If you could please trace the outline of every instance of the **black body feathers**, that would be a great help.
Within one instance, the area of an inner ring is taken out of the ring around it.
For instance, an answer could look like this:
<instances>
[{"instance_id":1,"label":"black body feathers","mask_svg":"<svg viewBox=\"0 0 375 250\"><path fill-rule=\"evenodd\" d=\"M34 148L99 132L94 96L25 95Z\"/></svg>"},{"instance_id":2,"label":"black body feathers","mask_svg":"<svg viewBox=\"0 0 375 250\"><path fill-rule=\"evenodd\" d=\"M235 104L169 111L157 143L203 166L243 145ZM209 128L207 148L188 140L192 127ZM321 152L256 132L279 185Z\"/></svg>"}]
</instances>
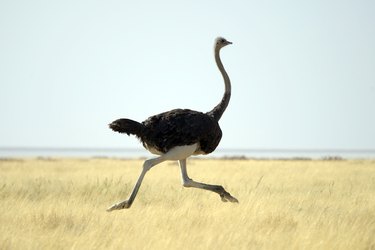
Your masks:
<instances>
[{"instance_id":1,"label":"black body feathers","mask_svg":"<svg viewBox=\"0 0 375 250\"><path fill-rule=\"evenodd\" d=\"M109 125L111 129L118 132L136 135L141 141L146 149L152 148L162 153L166 153L172 148L177 146L190 145L197 143L200 145L196 152L198 153L208 154L214 151L218 145L222 137L222 133L218 123L213 117L207 114L187 109L176 109L149 117L148 119L141 123L127 119L120 119L113 122Z\"/></svg>"}]
</instances>

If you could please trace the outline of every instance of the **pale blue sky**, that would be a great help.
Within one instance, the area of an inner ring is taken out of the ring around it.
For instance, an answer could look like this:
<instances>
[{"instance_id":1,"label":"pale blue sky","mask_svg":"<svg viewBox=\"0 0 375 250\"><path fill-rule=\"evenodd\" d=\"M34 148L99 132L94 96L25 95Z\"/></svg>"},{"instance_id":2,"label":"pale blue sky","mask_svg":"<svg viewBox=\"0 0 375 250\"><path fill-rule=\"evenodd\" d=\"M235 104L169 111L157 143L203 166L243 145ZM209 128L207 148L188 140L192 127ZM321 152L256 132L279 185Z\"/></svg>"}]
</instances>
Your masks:
<instances>
[{"instance_id":1,"label":"pale blue sky","mask_svg":"<svg viewBox=\"0 0 375 250\"><path fill-rule=\"evenodd\" d=\"M222 59L232 81L232 99L220 122L224 134L220 147L224 148L375 149L375 1L219 1L93 1L27 1L0 1L0 147L30 146L47 147L119 147L142 148L135 138L114 133L107 128L107 124L117 118L125 117L141 121L152 115L175 108L188 108L207 112L220 101L225 87L213 59L213 40L220 35L234 43L222 50Z\"/></svg>"}]
</instances>

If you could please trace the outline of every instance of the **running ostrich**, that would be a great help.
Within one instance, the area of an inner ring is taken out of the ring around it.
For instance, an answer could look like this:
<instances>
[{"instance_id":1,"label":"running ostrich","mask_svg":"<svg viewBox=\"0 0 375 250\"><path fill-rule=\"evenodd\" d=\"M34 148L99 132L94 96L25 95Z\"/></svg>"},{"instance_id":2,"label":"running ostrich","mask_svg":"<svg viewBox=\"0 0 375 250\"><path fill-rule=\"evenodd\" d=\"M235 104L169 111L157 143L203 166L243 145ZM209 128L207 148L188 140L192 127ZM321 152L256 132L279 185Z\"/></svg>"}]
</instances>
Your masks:
<instances>
[{"instance_id":1,"label":"running ostrich","mask_svg":"<svg viewBox=\"0 0 375 250\"><path fill-rule=\"evenodd\" d=\"M109 124L109 127L113 130L120 133L133 134L140 140L145 148L150 152L160 156L149 159L144 162L142 171L135 185L129 198L113 205L106 210L109 211L130 208L136 196L145 175L152 167L162 162L169 160L174 160L178 161L181 171L182 183L184 187L191 187L198 188L214 192L220 195L222 202L239 202L236 198L230 195L222 186L206 184L194 181L188 176L186 165L186 159L193 155L208 154L214 151L218 145L223 135L218 123L225 110L228 105L231 94L231 85L229 77L224 68L220 58L220 50L227 45L232 44L224 38L218 37L215 41L215 47L214 51L216 63L223 77L225 85L225 92L221 102L210 111L206 113L185 109L176 109L152 116L141 123L128 119L119 119Z\"/></svg>"}]
</instances>

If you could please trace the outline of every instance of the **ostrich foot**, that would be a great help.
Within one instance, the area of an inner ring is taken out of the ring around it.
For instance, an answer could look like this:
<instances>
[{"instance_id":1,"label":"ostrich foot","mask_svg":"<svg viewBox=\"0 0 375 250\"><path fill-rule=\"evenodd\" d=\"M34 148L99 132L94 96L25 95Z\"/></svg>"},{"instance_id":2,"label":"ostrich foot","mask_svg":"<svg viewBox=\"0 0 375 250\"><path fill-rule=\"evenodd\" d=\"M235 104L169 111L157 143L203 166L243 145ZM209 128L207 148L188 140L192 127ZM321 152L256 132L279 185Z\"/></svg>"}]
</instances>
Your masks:
<instances>
[{"instance_id":1,"label":"ostrich foot","mask_svg":"<svg viewBox=\"0 0 375 250\"><path fill-rule=\"evenodd\" d=\"M130 208L131 204L128 200L127 200L114 204L108 208L107 209L107 210L105 211L110 212L114 210L117 210Z\"/></svg>"},{"instance_id":2,"label":"ostrich foot","mask_svg":"<svg viewBox=\"0 0 375 250\"><path fill-rule=\"evenodd\" d=\"M239 201L234 197L229 194L231 193L225 192L224 192L220 194L221 199L223 202L227 202L229 201L233 203L239 203Z\"/></svg>"}]
</instances>

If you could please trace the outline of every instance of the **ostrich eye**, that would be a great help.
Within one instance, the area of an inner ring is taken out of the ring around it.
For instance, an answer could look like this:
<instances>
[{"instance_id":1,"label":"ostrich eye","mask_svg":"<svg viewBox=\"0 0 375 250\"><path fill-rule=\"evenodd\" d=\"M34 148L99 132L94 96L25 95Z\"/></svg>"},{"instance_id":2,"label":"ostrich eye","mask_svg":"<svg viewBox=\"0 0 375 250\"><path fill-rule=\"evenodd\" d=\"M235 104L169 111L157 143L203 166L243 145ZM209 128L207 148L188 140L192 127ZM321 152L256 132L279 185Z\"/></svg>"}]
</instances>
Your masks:
<instances>
[{"instance_id":1,"label":"ostrich eye","mask_svg":"<svg viewBox=\"0 0 375 250\"><path fill-rule=\"evenodd\" d=\"M221 39L221 43L225 43L227 41L225 39Z\"/></svg>"}]
</instances>

